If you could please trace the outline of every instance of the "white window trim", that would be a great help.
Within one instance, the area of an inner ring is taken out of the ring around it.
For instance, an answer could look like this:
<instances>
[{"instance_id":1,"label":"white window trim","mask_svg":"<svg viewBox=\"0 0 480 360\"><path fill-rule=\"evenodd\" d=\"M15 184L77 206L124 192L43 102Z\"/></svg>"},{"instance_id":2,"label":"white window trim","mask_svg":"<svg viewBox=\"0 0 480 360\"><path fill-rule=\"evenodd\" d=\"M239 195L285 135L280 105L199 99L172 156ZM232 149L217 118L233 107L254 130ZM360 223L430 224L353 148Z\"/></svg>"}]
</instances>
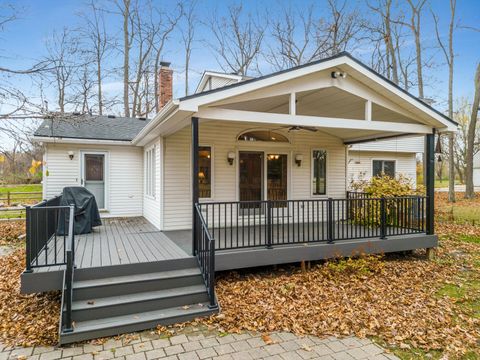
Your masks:
<instances>
[{"instance_id":1,"label":"white window trim","mask_svg":"<svg viewBox=\"0 0 480 360\"><path fill-rule=\"evenodd\" d=\"M397 159L378 158L377 158L372 158L371 161L371 178L375 177L373 169L373 165L374 161L382 161L382 162L386 161L390 161L394 162L395 169L394 170L394 175L396 178L397 172Z\"/></svg>"},{"instance_id":2,"label":"white window trim","mask_svg":"<svg viewBox=\"0 0 480 360\"><path fill-rule=\"evenodd\" d=\"M312 148L310 152L310 156L309 160L310 162L310 174L309 178L310 186L310 197L313 198L328 198L329 196L329 178L328 180L329 172L329 152L327 149L321 148ZM326 154L326 161L325 168L326 166L325 172L326 170L325 179L326 183L325 190L325 194L314 194L313 183L314 166L313 157L313 152L316 151L324 151Z\"/></svg>"},{"instance_id":3,"label":"white window trim","mask_svg":"<svg viewBox=\"0 0 480 360\"><path fill-rule=\"evenodd\" d=\"M210 149L211 156L210 160L211 166L211 179L210 188L211 186L210 193L210 197L203 197L199 198L199 201L209 201L214 200L215 197L214 194L215 185L214 187L215 181L215 163L214 158L215 160L214 150L214 146L209 144L200 144L199 147L209 147Z\"/></svg>"},{"instance_id":4,"label":"white window trim","mask_svg":"<svg viewBox=\"0 0 480 360\"><path fill-rule=\"evenodd\" d=\"M144 149L144 184L145 192L144 190L145 197L156 201L157 196L156 175L157 168L156 160L157 152L157 148L156 143ZM151 175L149 172L149 153L153 154L153 158L151 164L153 164L153 168L151 170ZM152 186L153 194L149 193L149 180L151 181L153 180Z\"/></svg>"}]
</instances>

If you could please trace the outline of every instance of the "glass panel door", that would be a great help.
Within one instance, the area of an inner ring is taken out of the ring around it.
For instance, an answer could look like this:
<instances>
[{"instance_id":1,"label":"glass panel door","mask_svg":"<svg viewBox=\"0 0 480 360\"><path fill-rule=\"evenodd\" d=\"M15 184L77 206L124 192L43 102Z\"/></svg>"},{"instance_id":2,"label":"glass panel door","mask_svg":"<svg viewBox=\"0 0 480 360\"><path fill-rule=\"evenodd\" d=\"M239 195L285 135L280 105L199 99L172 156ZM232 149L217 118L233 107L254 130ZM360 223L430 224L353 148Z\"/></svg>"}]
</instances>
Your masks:
<instances>
[{"instance_id":1,"label":"glass panel door","mask_svg":"<svg viewBox=\"0 0 480 360\"><path fill-rule=\"evenodd\" d=\"M287 175L288 171L287 169L288 163L286 154L267 154L267 200L282 201L287 200ZM279 204L275 206L279 206Z\"/></svg>"},{"instance_id":2,"label":"glass panel door","mask_svg":"<svg viewBox=\"0 0 480 360\"><path fill-rule=\"evenodd\" d=\"M84 182L83 180L84 185L95 197L99 209L105 209L105 180L104 176L105 174L105 154L84 154Z\"/></svg>"},{"instance_id":3,"label":"glass panel door","mask_svg":"<svg viewBox=\"0 0 480 360\"><path fill-rule=\"evenodd\" d=\"M262 152L239 152L239 183L240 201L261 201L263 198L263 168L264 158ZM256 208L260 207L260 203L254 203L250 204L242 204L242 209L255 207Z\"/></svg>"}]
</instances>

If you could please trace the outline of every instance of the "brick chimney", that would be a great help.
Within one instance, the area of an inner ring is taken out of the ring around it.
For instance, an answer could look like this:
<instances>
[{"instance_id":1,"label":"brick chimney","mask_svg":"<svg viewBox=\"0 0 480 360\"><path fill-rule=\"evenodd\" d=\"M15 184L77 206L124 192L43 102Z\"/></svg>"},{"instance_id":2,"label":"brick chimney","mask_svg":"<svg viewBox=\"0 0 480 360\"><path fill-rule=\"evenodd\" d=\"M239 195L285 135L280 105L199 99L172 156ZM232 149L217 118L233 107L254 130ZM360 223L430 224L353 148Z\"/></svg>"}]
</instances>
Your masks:
<instances>
[{"instance_id":1,"label":"brick chimney","mask_svg":"<svg viewBox=\"0 0 480 360\"><path fill-rule=\"evenodd\" d=\"M160 69L158 75L158 85L159 83L158 92L158 107L157 111L164 107L172 98L173 76L173 71L170 67L170 62L160 62Z\"/></svg>"}]
</instances>

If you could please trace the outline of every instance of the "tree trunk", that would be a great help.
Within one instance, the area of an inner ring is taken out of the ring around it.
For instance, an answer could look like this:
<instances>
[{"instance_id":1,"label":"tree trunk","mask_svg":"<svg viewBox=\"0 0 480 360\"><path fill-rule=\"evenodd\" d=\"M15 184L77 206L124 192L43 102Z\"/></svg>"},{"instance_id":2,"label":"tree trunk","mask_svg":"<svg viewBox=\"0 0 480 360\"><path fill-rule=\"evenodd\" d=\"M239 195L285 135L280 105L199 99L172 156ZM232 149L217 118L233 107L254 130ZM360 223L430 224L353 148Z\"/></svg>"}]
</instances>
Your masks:
<instances>
[{"instance_id":1,"label":"tree trunk","mask_svg":"<svg viewBox=\"0 0 480 360\"><path fill-rule=\"evenodd\" d=\"M99 115L102 115L103 113L103 108L102 89L102 82L101 63L101 58L100 58L97 53L97 71L98 99L98 103Z\"/></svg>"},{"instance_id":2,"label":"tree trunk","mask_svg":"<svg viewBox=\"0 0 480 360\"><path fill-rule=\"evenodd\" d=\"M129 35L129 21L130 13L129 15L130 5L130 0L124 0L123 24L124 48L124 61L123 68L124 76L123 83L124 81L123 91L124 113L125 117L130 117L129 100L129 52L130 48Z\"/></svg>"},{"instance_id":3,"label":"tree trunk","mask_svg":"<svg viewBox=\"0 0 480 360\"><path fill-rule=\"evenodd\" d=\"M455 16L456 4L456 0L450 0L451 15L449 29L449 77L448 100L448 107L449 117L453 120L453 88L454 66L453 36L454 28ZM454 154L454 147L455 133L451 133L449 136L449 193L448 198L449 202L455 202L455 177Z\"/></svg>"},{"instance_id":4,"label":"tree trunk","mask_svg":"<svg viewBox=\"0 0 480 360\"><path fill-rule=\"evenodd\" d=\"M466 150L467 151L466 158L466 170L465 179L466 187L465 198L469 199L473 199L475 197L473 181L473 166L474 150L476 130L476 126L480 102L480 63L478 63L475 75L474 81L475 87L474 100L472 105L472 109L468 128Z\"/></svg>"}]
</instances>

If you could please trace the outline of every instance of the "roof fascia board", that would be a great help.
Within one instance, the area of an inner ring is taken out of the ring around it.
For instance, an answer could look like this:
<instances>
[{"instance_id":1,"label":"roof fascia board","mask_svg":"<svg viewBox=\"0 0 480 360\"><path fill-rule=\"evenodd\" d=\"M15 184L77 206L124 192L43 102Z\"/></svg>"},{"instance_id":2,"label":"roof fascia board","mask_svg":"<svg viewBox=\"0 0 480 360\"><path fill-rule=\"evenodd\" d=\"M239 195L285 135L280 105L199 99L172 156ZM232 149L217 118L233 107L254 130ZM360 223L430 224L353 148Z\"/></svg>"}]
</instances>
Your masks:
<instances>
[{"instance_id":1,"label":"roof fascia board","mask_svg":"<svg viewBox=\"0 0 480 360\"><path fill-rule=\"evenodd\" d=\"M31 139L36 142L53 143L81 144L85 144L108 145L133 145L132 141L126 140L119 140L97 139L80 138L58 137L53 137L35 136Z\"/></svg>"}]
</instances>

